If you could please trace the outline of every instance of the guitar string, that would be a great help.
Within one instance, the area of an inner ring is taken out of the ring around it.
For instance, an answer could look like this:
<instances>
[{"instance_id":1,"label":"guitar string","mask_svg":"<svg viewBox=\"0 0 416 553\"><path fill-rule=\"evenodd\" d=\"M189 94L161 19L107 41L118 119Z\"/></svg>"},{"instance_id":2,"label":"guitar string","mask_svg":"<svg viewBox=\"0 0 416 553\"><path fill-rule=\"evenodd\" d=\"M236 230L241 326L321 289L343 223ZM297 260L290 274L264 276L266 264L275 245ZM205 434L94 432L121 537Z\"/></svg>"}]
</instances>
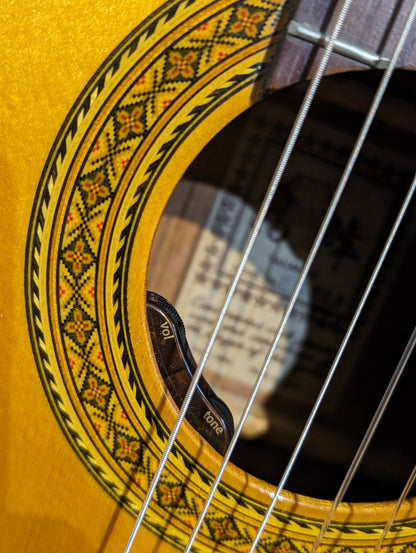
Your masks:
<instances>
[{"instance_id":1,"label":"guitar string","mask_svg":"<svg viewBox=\"0 0 416 553\"><path fill-rule=\"evenodd\" d=\"M415 327L398 364L386 390L361 443L335 498L315 540L310 553L315 553L320 545L337 508L342 500L349 485L364 455L392 395L404 370L412 352L416 344L416 327Z\"/></svg>"},{"instance_id":2,"label":"guitar string","mask_svg":"<svg viewBox=\"0 0 416 553\"><path fill-rule=\"evenodd\" d=\"M397 368L365 435L362 441L333 502L327 516L313 545L311 553L316 553L328 527L351 482L366 451L385 409L393 391L401 375L415 345L416 339L416 327L410 339ZM415 1L397 45L391 61L385 73L392 72L416 18L416 1ZM416 183L416 176L415 174L410 190L412 194ZM394 379L397 372L397 381Z\"/></svg>"},{"instance_id":3,"label":"guitar string","mask_svg":"<svg viewBox=\"0 0 416 553\"><path fill-rule=\"evenodd\" d=\"M387 534L390 530L396 518L398 512L400 508L403 504L416 480L416 465L415 465L408 479L398 500L395 502L394 507L388 520L386 524L383 529L378 541L373 550L373 553L379 553L385 538Z\"/></svg>"},{"instance_id":4,"label":"guitar string","mask_svg":"<svg viewBox=\"0 0 416 553\"><path fill-rule=\"evenodd\" d=\"M352 333L354 329L387 255L406 211L416 189L416 176L415 176L395 221L381 253L354 314L330 369L313 407L296 445L288 462L287 466L275 491L273 499L269 506L250 549L248 553L253 553L270 516L274 509L279 496L285 485L295 463L319 408L337 368L340 360L349 341Z\"/></svg>"},{"instance_id":5,"label":"guitar string","mask_svg":"<svg viewBox=\"0 0 416 553\"><path fill-rule=\"evenodd\" d=\"M198 533L229 461L258 390L288 321L296 301L340 199L362 147L395 67L406 38L406 27L392 58L380 82L371 105L336 190L321 225L290 299L285 310L263 364L232 439L225 454L219 470L205 502L184 553L189 553ZM372 287L382 265L414 192L416 181L415 177L383 250L378 263L369 282L348 330L326 379L297 445L286 469L281 483L278 488L252 543L249 553L253 553L256 548L261 535L276 503L280 493L292 469L331 380Z\"/></svg>"},{"instance_id":6,"label":"guitar string","mask_svg":"<svg viewBox=\"0 0 416 553\"><path fill-rule=\"evenodd\" d=\"M274 508L278 498L292 469L315 416L338 365L339 361L348 342L352 332L360 315L401 223L408 206L416 189L416 176L415 176L388 237L361 299L323 386L307 422L273 498L252 543L248 553L254 553L261 535ZM187 546L183 553L189 553L201 526L219 484L237 441L238 437L249 411L249 401L244 410L234 435L226 452L223 461L208 495L205 500L204 506L188 542ZM312 248L297 284L275 335L280 336L284 326L296 301L298 293L306 277L313 260L312 252L317 251ZM256 382L256 392L260 383L262 375L264 375L268 365L265 362ZM321 229L325 226L324 230L319 232L317 238L322 239L331 217L325 225L328 214L324 219ZM274 340L266 360L270 363L278 339ZM332 215L335 208L334 199L328 211ZM383 413L387 403L386 401L383 405Z\"/></svg>"},{"instance_id":7,"label":"guitar string","mask_svg":"<svg viewBox=\"0 0 416 553\"><path fill-rule=\"evenodd\" d=\"M385 259L412 197L416 186L416 174L413 180L377 263L346 333L306 423L291 456L271 502L250 548L249 553L254 553L261 535L274 508L281 492L286 483L294 465L325 394L334 374L366 301ZM415 2L393 55L384 73L365 121L356 144L361 147L384 94L416 16L416 2ZM347 181L359 152L355 146L340 182Z\"/></svg>"},{"instance_id":8,"label":"guitar string","mask_svg":"<svg viewBox=\"0 0 416 553\"><path fill-rule=\"evenodd\" d=\"M297 115L270 184L266 193L241 257L239 265L224 301L222 309L219 315L204 354L191 382L161 458L139 512L123 553L130 553L133 544L151 501L162 473L188 409L201 375L218 334L228 308L257 236L267 214L270 205L293 150L326 67L343 24L352 0L344 0L343 4L314 76L309 85L299 111Z\"/></svg>"}]
</instances>

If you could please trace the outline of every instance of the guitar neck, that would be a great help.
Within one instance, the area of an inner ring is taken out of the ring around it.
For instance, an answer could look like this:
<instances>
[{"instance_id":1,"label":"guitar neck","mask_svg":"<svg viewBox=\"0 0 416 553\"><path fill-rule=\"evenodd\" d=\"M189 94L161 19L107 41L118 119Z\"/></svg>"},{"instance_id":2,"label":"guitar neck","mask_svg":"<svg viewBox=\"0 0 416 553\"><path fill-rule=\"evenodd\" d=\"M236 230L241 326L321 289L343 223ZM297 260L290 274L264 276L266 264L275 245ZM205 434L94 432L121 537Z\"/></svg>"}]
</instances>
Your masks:
<instances>
[{"instance_id":1,"label":"guitar neck","mask_svg":"<svg viewBox=\"0 0 416 553\"><path fill-rule=\"evenodd\" d=\"M372 2L363 3L358 11L352 6L348 13L339 38L333 50L338 53L330 58L326 71L327 75L351 71L360 71L372 69L382 69L392 54L395 45L402 31L413 4L412 0L405 0L397 5L389 0L381 0L375 8ZM343 4L343 1L329 2L322 0L314 2L303 0L296 7L293 2L286 6L281 23L283 31L276 53L267 88L271 91L308 79L313 75L320 57L318 54L329 38L331 30ZM416 52L412 45L416 37L416 26L414 25L410 33L410 37L402 51L397 67L402 69L411 70L416 69Z\"/></svg>"}]
</instances>

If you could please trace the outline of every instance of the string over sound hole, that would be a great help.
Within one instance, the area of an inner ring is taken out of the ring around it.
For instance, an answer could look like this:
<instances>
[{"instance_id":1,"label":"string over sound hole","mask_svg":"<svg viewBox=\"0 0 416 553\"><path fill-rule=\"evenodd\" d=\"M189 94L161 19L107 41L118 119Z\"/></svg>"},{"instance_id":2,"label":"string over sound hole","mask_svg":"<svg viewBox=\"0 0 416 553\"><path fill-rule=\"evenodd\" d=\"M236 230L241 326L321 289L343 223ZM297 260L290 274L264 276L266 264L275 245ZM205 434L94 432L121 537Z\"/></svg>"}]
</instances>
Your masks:
<instances>
[{"instance_id":1,"label":"string over sound hole","mask_svg":"<svg viewBox=\"0 0 416 553\"><path fill-rule=\"evenodd\" d=\"M256 432L240 442L233 458L238 465L272 483L278 481L358 300L414 170L412 146L415 142L415 130L408 115L415 110L410 100L416 86L411 74L397 74L369 141L361 157L310 275L309 290L296 307L293 329L275 358L273 384L261 397L253 416ZM212 322L211 310L216 296L224 294L229 273L221 238L234 236L242 234L244 214L257 207L262 193L262 183L267 182L304 88L302 84L280 92L226 128L195 161L166 209L170 240L164 243L163 275L169 274L169 247L174 253L175 272L179 280L164 278L157 268L157 249L167 238L161 224L149 273L149 285L167 295L179 309L187 325L190 343L197 359L205 345ZM213 354L216 361L233 359L240 367L247 366L249 353L260 348L265 317L274 312L278 319L284 301L273 296L272 275L291 265L295 278L340 173L379 76L375 73L328 78L299 142L297 151L271 209L266 228L273 247L268 262L263 248L238 293L234 311L242 313L239 322L233 317L225 324L230 336L222 335L221 346ZM406 265L415 243L413 206L400 235L345 355L318 420L305 444L301 457L290 479L288 489L310 495L332 499L362 436L410 332L414 312L411 271ZM414 385L410 368L400 390L370 449L347 497L352 500L381 500L397 497L413 462L414 446L407 438L409 394ZM219 362L207 365L206 378L239 417L237 402L228 402L228 393L246 398L241 376L248 382L244 369L218 373ZM285 241L293 252L292 260L276 253ZM188 239L182 251L173 237L184 236L185 228ZM263 262L266 278L262 285L255 272ZM260 319L247 314L254 301L258 304ZM280 368L292 355L289 371ZM249 345L247 336L257 337Z\"/></svg>"}]
</instances>

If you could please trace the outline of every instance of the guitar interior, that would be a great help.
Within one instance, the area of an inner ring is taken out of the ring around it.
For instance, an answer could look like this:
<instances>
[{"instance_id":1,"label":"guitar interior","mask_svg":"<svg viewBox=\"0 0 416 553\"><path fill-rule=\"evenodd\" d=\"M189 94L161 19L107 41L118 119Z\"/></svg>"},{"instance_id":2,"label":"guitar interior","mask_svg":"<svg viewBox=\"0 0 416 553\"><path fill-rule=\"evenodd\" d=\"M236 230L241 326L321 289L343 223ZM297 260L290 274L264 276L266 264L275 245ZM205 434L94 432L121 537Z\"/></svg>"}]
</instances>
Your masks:
<instances>
[{"instance_id":1,"label":"guitar interior","mask_svg":"<svg viewBox=\"0 0 416 553\"><path fill-rule=\"evenodd\" d=\"M271 375L259 395L257 415L233 454L234 463L271 483L278 482L353 315L415 172L416 75L400 72L394 78L319 251L270 369ZM225 292L235 261L277 162L307 85L302 84L275 93L230 124L205 148L191 166L169 202L156 237L149 271L148 288L166 296L177 308L184 321L192 350L197 360L203 350L214 319L212 307ZM268 351L265 342L273 337L272 323L277 325L344 168L380 77L371 71L327 78L321 88L268 214L265 230L235 297L232 318L224 324L226 333L207 368L207 379L225 393L245 398L247 379ZM321 408L286 487L290 490L317 497L333 499L413 329L416 309L414 253L416 249L415 208L413 201L346 349ZM413 356L347 496L354 501L382 500L397 497L412 468L415 456L414 420L415 360ZM237 253L225 263L225 242Z\"/></svg>"}]
</instances>

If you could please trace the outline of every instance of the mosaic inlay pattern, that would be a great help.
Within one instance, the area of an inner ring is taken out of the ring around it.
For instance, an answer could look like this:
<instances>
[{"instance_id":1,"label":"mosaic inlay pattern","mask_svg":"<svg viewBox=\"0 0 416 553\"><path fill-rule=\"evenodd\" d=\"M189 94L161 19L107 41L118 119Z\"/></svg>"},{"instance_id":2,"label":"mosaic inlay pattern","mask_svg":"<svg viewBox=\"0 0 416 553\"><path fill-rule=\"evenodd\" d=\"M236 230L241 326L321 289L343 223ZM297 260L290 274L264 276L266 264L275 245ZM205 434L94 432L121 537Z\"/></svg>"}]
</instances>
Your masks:
<instances>
[{"instance_id":1,"label":"mosaic inlay pattern","mask_svg":"<svg viewBox=\"0 0 416 553\"><path fill-rule=\"evenodd\" d=\"M86 467L114 499L135 516L157 466L158 454L167 439L166 429L143 385L142 368L136 366L130 349L123 298L126 284L124 276L129 262L129 247L155 183L164 167L183 140L205 116L244 87L252 86L262 75L266 48L273 35L283 2L279 0L218 1L205 6L193 0L172 0L139 27L112 56L82 95L63 128L43 174L33 211L27 262L28 315L36 360L46 393L63 431ZM177 466L165 472L158 485L153 504L146 517L146 527L181 549L202 508L207 486L213 478L184 451L176 450ZM220 490L222 498L212 506L202 528L198 551L212 551L213 544L228 551L247 552L266 508L224 486ZM265 553L298 553L309 550L308 542L318 527L316 522L276 511L268 529L262 536L258 550ZM120 387L117 370L126 375L136 398L139 424L128 417L129 403ZM98 287L99 275L111 254L115 260L110 296ZM369 536L380 529L359 526L348 529L348 536ZM117 350L111 359L103 346L107 335L112 335L111 346ZM234 55L236 61L233 77L221 73L221 65L229 67ZM98 307L103 303L112 320L103 320ZM132 163L138 168L133 179L126 176ZM148 433L150 428L156 428L156 436L149 446ZM157 155L148 156L151 144L158 144ZM192 474L192 485L184 485L184 474ZM197 105L192 99L195 91L199 93ZM204 82L211 84L204 97ZM108 229L111 240L103 240ZM168 514L171 526L164 526ZM167 28L176 30L165 36ZM289 531L281 535L283 526ZM344 531L333 527L332 532ZM351 550L340 546L339 551Z\"/></svg>"}]
</instances>

